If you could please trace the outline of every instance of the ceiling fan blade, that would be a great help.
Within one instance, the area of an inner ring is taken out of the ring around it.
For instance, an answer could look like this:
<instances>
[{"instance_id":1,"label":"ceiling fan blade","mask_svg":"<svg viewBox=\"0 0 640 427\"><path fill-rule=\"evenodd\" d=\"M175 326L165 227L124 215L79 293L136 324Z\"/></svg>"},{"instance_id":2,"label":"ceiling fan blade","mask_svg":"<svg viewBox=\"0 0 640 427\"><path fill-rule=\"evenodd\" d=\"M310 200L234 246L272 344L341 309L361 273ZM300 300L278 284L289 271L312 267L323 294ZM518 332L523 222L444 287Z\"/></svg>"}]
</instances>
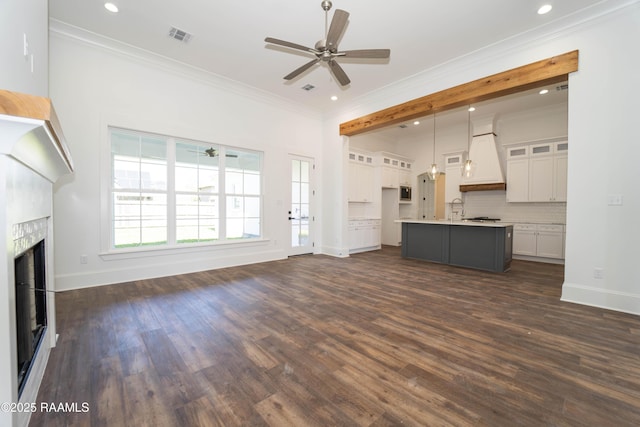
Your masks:
<instances>
[{"instance_id":1,"label":"ceiling fan blade","mask_svg":"<svg viewBox=\"0 0 640 427\"><path fill-rule=\"evenodd\" d=\"M315 59L303 65L284 77L285 80L290 80L294 78L302 73L320 61L320 57Z\"/></svg>"},{"instance_id":2,"label":"ceiling fan blade","mask_svg":"<svg viewBox=\"0 0 640 427\"><path fill-rule=\"evenodd\" d=\"M349 78L341 66L334 60L329 60L328 64L333 74L338 81L342 86L346 86L350 83L350 79Z\"/></svg>"},{"instance_id":3,"label":"ceiling fan blade","mask_svg":"<svg viewBox=\"0 0 640 427\"><path fill-rule=\"evenodd\" d=\"M304 46L290 42L285 41L269 37L267 37L266 39L265 37L265 42L295 49L309 52L314 54L319 53L317 50Z\"/></svg>"},{"instance_id":4,"label":"ceiling fan blade","mask_svg":"<svg viewBox=\"0 0 640 427\"><path fill-rule=\"evenodd\" d=\"M336 50L337 46L338 40L342 34L346 26L349 15L349 13L345 11L340 9L336 9L331 22L326 38L326 46L327 50Z\"/></svg>"},{"instance_id":5,"label":"ceiling fan blade","mask_svg":"<svg viewBox=\"0 0 640 427\"><path fill-rule=\"evenodd\" d=\"M370 59L379 58L390 58L390 49L362 49L360 50L352 50L348 51L338 52L341 56L349 58L372 58Z\"/></svg>"}]
</instances>

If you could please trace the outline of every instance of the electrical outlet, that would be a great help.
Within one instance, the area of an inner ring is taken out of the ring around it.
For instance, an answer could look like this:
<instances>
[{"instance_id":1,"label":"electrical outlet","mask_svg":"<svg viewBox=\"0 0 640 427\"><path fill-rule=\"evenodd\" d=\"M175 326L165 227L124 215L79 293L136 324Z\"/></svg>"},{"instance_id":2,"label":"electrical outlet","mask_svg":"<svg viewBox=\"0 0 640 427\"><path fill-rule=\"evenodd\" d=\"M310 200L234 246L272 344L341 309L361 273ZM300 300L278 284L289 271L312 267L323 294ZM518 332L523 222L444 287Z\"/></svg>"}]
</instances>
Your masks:
<instances>
[{"instance_id":1,"label":"electrical outlet","mask_svg":"<svg viewBox=\"0 0 640 427\"><path fill-rule=\"evenodd\" d=\"M596 279L603 279L604 277L604 270L601 268L594 268L593 277Z\"/></svg>"},{"instance_id":2,"label":"electrical outlet","mask_svg":"<svg viewBox=\"0 0 640 427\"><path fill-rule=\"evenodd\" d=\"M86 264L88 263L88 259L87 255L84 255L84 254L80 256L80 263L82 264Z\"/></svg>"},{"instance_id":3,"label":"electrical outlet","mask_svg":"<svg viewBox=\"0 0 640 427\"><path fill-rule=\"evenodd\" d=\"M609 194L608 197L608 205L611 206L622 206L623 204L623 196L620 194Z\"/></svg>"}]
</instances>

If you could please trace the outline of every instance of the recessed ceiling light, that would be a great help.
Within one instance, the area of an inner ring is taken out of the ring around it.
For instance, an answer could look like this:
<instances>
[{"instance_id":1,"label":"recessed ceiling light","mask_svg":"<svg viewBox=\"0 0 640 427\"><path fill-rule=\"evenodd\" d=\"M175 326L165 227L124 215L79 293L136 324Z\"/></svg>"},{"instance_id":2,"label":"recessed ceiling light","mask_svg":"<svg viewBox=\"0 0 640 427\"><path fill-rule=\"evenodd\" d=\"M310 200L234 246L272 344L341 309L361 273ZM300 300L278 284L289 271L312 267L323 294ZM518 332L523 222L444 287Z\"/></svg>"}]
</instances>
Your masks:
<instances>
[{"instance_id":1,"label":"recessed ceiling light","mask_svg":"<svg viewBox=\"0 0 640 427\"><path fill-rule=\"evenodd\" d=\"M545 14L551 11L552 9L552 5L547 4L545 5L544 5L539 8L537 13L541 15Z\"/></svg>"},{"instance_id":2,"label":"recessed ceiling light","mask_svg":"<svg viewBox=\"0 0 640 427\"><path fill-rule=\"evenodd\" d=\"M541 95L544 95L548 93L550 91L547 89L543 89L539 91L540 96Z\"/></svg>"},{"instance_id":3,"label":"recessed ceiling light","mask_svg":"<svg viewBox=\"0 0 640 427\"><path fill-rule=\"evenodd\" d=\"M412 123L415 125L419 125L420 123L420 121L417 121L417 120Z\"/></svg>"},{"instance_id":4,"label":"recessed ceiling light","mask_svg":"<svg viewBox=\"0 0 640 427\"><path fill-rule=\"evenodd\" d=\"M104 4L104 7L109 11L113 13L117 13L119 10L117 6L114 3L108 2Z\"/></svg>"},{"instance_id":5,"label":"recessed ceiling light","mask_svg":"<svg viewBox=\"0 0 640 427\"><path fill-rule=\"evenodd\" d=\"M333 101L337 101L338 99L339 98L335 95L334 95L329 98Z\"/></svg>"},{"instance_id":6,"label":"recessed ceiling light","mask_svg":"<svg viewBox=\"0 0 640 427\"><path fill-rule=\"evenodd\" d=\"M469 107L468 110L470 112L472 112L476 110L475 107Z\"/></svg>"}]
</instances>

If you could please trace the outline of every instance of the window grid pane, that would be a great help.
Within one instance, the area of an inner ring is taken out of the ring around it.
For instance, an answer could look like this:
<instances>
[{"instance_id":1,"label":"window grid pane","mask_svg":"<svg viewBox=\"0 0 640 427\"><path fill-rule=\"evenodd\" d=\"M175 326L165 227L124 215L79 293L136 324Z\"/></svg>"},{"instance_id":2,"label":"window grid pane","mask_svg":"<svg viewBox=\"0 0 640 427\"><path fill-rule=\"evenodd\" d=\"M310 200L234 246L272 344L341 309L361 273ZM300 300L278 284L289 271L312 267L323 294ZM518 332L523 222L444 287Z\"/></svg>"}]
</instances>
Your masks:
<instances>
[{"instance_id":1,"label":"window grid pane","mask_svg":"<svg viewBox=\"0 0 640 427\"><path fill-rule=\"evenodd\" d=\"M125 130L111 129L112 174L111 191L112 208L110 225L114 248L126 248L153 245L179 244L214 241L222 239L243 239L261 237L261 210L262 196L261 183L262 153L202 143L177 140ZM226 204L225 220L221 222L220 197L224 197ZM170 211L168 188L175 192L175 205ZM173 168L174 182L168 182L168 169ZM174 143L175 156L166 148ZM175 212L175 219L169 222L169 211ZM220 176L224 176L224 189L220 189ZM167 241L169 235L175 236L175 243ZM221 156L226 160L220 164Z\"/></svg>"}]
</instances>

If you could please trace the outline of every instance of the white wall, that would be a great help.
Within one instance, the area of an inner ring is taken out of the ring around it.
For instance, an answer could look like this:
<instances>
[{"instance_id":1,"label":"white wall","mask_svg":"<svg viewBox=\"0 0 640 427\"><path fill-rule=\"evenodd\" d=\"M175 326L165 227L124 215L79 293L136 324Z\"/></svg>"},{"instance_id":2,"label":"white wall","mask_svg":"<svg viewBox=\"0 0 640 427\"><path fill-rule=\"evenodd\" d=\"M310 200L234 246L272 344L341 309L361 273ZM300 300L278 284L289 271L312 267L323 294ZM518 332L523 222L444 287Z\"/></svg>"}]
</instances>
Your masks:
<instances>
[{"instance_id":1,"label":"white wall","mask_svg":"<svg viewBox=\"0 0 640 427\"><path fill-rule=\"evenodd\" d=\"M56 267L58 290L121 282L243 264L287 257L289 225L286 202L290 186L288 153L315 157L318 171L322 169L322 130L320 116L308 111L303 107L286 104L230 82L158 59L147 53L126 48L67 27L59 23L51 23L51 93L76 166L75 174L58 181L55 194L55 232L58 237L56 251ZM108 125L127 127L139 130L264 151L264 242L248 244L231 244L203 247L190 251L164 251L149 253L142 257L110 257L105 255L106 239L102 236L101 207L105 201L100 180L109 175L106 130ZM87 255L87 264L80 264L81 255ZM316 172L316 181L321 182L320 173ZM321 222L321 216L316 214L317 223ZM318 226L317 237L322 233Z\"/></svg>"},{"instance_id":2,"label":"white wall","mask_svg":"<svg viewBox=\"0 0 640 427\"><path fill-rule=\"evenodd\" d=\"M635 226L640 210L640 202L637 184L640 180L640 170L637 166L637 160L640 156L640 147L637 129L638 111L637 100L640 94L637 76L640 68L640 54L638 48L640 37L640 4L636 3L591 30L580 33L580 71L571 76L569 98L569 133L571 148L569 160L569 178L567 216L566 268L563 300L576 302L640 314L640 271L636 266L639 254L637 243L640 239L640 227ZM608 206L608 195L623 195L623 206ZM604 279L594 279L594 268L604 268Z\"/></svg>"},{"instance_id":3,"label":"white wall","mask_svg":"<svg viewBox=\"0 0 640 427\"><path fill-rule=\"evenodd\" d=\"M640 170L636 165L640 152L637 133L637 100L640 94L640 85L636 84L640 58L637 42L640 38L640 4L636 1L604 2L583 14L574 15L561 24L566 27L548 33L534 32L506 41L393 85L366 97L336 113L326 120L325 129L336 134L340 123L422 96L506 70L577 49L580 51L579 71L570 76L568 127L570 148L568 182L567 227L565 282L563 286L563 300L640 314L640 271L634 267L638 253L636 242L640 240L640 228L633 226L640 214L637 185L640 180ZM339 161L338 156L344 156L339 138L328 132L325 141L325 162ZM607 197L613 194L622 194L624 201L623 206L607 206ZM604 279L593 279L593 268L604 268ZM339 219L332 226L340 229Z\"/></svg>"},{"instance_id":4,"label":"white wall","mask_svg":"<svg viewBox=\"0 0 640 427\"><path fill-rule=\"evenodd\" d=\"M1 0L0 5L0 63L2 67L0 74L0 89L48 97L48 0ZM24 35L26 35L28 43L28 55L24 56ZM33 60L33 73L31 66Z\"/></svg>"}]
</instances>

